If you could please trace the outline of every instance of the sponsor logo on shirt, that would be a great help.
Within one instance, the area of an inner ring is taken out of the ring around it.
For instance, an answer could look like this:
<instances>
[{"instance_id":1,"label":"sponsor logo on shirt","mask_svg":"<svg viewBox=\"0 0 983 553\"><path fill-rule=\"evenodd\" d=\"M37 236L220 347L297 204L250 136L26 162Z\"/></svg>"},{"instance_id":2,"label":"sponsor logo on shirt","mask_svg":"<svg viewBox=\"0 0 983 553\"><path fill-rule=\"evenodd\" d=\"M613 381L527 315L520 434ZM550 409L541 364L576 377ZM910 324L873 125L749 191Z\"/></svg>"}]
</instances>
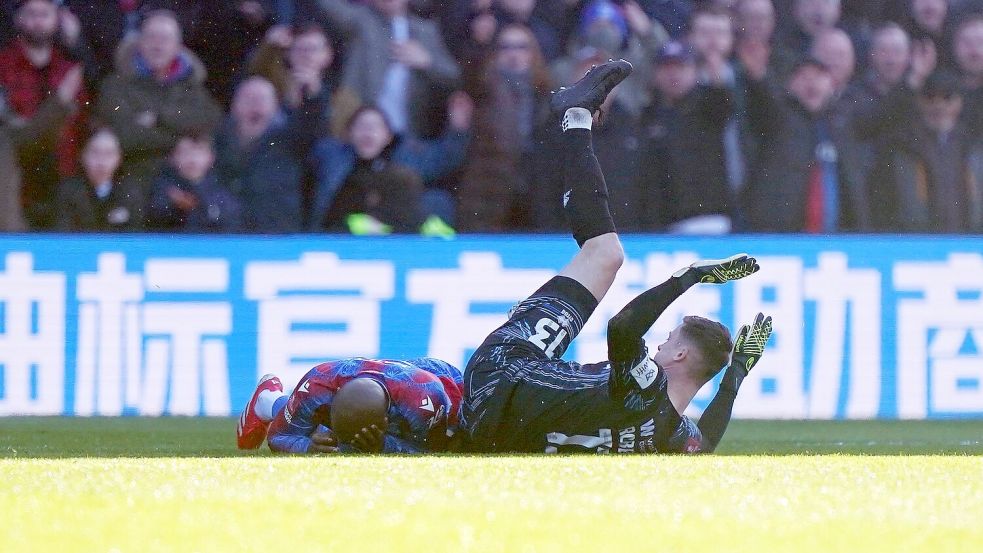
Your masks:
<instances>
[{"instance_id":1,"label":"sponsor logo on shirt","mask_svg":"<svg viewBox=\"0 0 983 553\"><path fill-rule=\"evenodd\" d=\"M630 370L630 374L634 377L641 389L646 389L656 381L657 369L655 363L647 356L642 359L640 363Z\"/></svg>"}]
</instances>

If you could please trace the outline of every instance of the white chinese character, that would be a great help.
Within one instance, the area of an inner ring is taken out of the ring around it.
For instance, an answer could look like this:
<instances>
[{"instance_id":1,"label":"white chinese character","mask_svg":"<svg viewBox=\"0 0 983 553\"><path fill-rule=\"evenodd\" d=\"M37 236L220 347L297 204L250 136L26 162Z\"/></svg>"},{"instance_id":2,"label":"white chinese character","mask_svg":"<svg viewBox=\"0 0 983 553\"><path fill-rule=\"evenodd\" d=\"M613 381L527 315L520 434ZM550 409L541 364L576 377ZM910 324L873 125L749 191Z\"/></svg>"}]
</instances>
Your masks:
<instances>
[{"instance_id":1,"label":"white chinese character","mask_svg":"<svg viewBox=\"0 0 983 553\"><path fill-rule=\"evenodd\" d=\"M881 300L880 273L872 269L849 269L846 254L829 252L819 255L817 268L805 270L804 284L806 299L817 301L817 308L808 401L808 418L830 419L836 417L841 390L847 331L850 337L849 378L844 415L848 418L873 418L877 416L880 402L881 362ZM847 306L851 308L848 322Z\"/></svg>"},{"instance_id":2,"label":"white chinese character","mask_svg":"<svg viewBox=\"0 0 983 553\"><path fill-rule=\"evenodd\" d=\"M434 303L433 320L427 355L442 359L459 367L465 367L467 352L477 347L497 327L506 322L506 309L492 313L471 313L471 307L477 303L515 303L529 296L553 275L553 271L541 269L503 269L500 255L490 252L463 252L459 258L459 268L445 269L421 269L409 271L407 277L407 300L416 303Z\"/></svg>"},{"instance_id":3,"label":"white chinese character","mask_svg":"<svg viewBox=\"0 0 983 553\"><path fill-rule=\"evenodd\" d=\"M767 351L743 384L734 407L735 416L754 418L768 417L785 418L803 418L807 415L803 376L804 341L803 320L803 266L799 257L768 257L759 259L762 270L752 277L735 281L735 312L739 323L752 321L756 313L763 312L773 316L775 330Z\"/></svg>"},{"instance_id":4,"label":"white chinese character","mask_svg":"<svg viewBox=\"0 0 983 553\"><path fill-rule=\"evenodd\" d=\"M104 253L99 256L96 273L80 273L77 293L79 301L79 338L76 389L76 414L120 415L125 408L132 408L142 415L174 414L179 415L227 415L230 411L226 337L231 331L232 322L231 307L227 302L179 301L151 301L140 304L148 293L220 293L228 290L228 261L209 259L149 259L142 273L126 273L125 256L120 253Z\"/></svg>"},{"instance_id":5,"label":"white chinese character","mask_svg":"<svg viewBox=\"0 0 983 553\"><path fill-rule=\"evenodd\" d=\"M303 254L298 262L254 262L247 265L245 273L245 297L259 302L258 315L258 360L257 373L276 372L288 387L297 382L315 363L330 359L359 356L373 357L379 355L381 326L381 301L392 299L395 286L395 269L390 261L342 261L333 253L314 252ZM306 325L310 328L295 328Z\"/></svg>"},{"instance_id":6,"label":"white chinese character","mask_svg":"<svg viewBox=\"0 0 983 553\"><path fill-rule=\"evenodd\" d=\"M75 414L86 416L95 414L115 417L122 413L124 404L135 404L139 398L142 348L138 317L139 304L144 294L140 273L126 273L125 256L121 253L103 253L98 256L96 273L79 273L76 293L79 303L75 401Z\"/></svg>"},{"instance_id":7,"label":"white chinese character","mask_svg":"<svg viewBox=\"0 0 983 553\"><path fill-rule=\"evenodd\" d=\"M923 298L899 300L897 319L897 377L898 413L901 418L923 418L933 413L950 414L983 414L983 256L976 254L951 254L945 262L898 262L893 269L896 290L922 292Z\"/></svg>"},{"instance_id":8,"label":"white chinese character","mask_svg":"<svg viewBox=\"0 0 983 553\"><path fill-rule=\"evenodd\" d=\"M33 272L33 255L25 252L11 252L6 255L5 268L0 274L0 360L3 393L0 397L0 415L50 415L61 414L64 406L65 296L65 276L61 272Z\"/></svg>"}]
</instances>

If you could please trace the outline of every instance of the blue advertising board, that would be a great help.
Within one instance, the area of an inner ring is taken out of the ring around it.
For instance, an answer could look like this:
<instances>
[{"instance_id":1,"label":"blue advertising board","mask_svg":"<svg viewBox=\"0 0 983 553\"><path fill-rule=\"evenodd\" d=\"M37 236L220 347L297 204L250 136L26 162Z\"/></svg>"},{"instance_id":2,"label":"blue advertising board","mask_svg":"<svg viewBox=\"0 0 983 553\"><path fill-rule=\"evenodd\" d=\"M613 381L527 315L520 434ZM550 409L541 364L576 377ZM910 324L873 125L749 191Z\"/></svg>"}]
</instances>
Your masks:
<instances>
[{"instance_id":1,"label":"blue advertising board","mask_svg":"<svg viewBox=\"0 0 983 553\"><path fill-rule=\"evenodd\" d=\"M570 238L557 236L463 237L449 241L413 237L361 238L326 236L239 237L13 235L0 237L0 415L47 414L88 415L228 415L237 413L248 398L259 375L274 371L289 386L318 361L353 356L400 358L430 355L463 367L471 351L505 318L506 311L557 272L577 250ZM696 286L669 308L647 337L656 345L685 314L713 317L734 330L760 310L774 316L776 329L769 349L742 389L735 408L736 417L810 419L983 417L983 237L763 237L687 238L663 236L625 236L627 260L611 290L565 357L591 363L605 358L605 323L630 299L696 259L747 252L758 257L762 270L751 278L722 286ZM697 415L713 395L713 382L697 395L690 412Z\"/></svg>"}]
</instances>

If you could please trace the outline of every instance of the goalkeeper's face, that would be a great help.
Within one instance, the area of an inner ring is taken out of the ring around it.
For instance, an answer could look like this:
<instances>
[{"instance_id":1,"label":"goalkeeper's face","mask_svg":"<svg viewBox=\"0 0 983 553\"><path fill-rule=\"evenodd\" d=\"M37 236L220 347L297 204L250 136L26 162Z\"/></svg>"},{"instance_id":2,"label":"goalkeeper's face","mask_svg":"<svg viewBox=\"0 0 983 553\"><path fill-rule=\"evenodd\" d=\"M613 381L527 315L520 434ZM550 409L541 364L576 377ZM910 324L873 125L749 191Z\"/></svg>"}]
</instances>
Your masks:
<instances>
[{"instance_id":1,"label":"goalkeeper's face","mask_svg":"<svg viewBox=\"0 0 983 553\"><path fill-rule=\"evenodd\" d=\"M665 341L657 347L657 351L653 356L653 360L664 369L684 359L686 355L686 345L681 327L681 325L672 330Z\"/></svg>"}]
</instances>

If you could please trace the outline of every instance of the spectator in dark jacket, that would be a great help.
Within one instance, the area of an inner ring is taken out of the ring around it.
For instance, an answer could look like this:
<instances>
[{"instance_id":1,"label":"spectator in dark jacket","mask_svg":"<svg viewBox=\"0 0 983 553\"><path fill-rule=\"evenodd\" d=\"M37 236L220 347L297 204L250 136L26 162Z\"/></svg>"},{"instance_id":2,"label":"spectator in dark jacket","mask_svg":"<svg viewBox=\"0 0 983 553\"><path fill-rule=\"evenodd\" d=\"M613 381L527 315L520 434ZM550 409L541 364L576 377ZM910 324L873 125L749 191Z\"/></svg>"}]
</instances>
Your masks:
<instances>
[{"instance_id":1,"label":"spectator in dark jacket","mask_svg":"<svg viewBox=\"0 0 983 553\"><path fill-rule=\"evenodd\" d=\"M297 232L306 227L302 205L301 181L304 163L317 136L318 119L324 108L317 97L306 97L302 105L288 117L282 111L273 85L262 77L251 77L239 85L234 96L230 116L216 138L217 168L220 179L239 200L242 211L243 227L246 232L271 233Z\"/></svg>"},{"instance_id":2,"label":"spectator in dark jacket","mask_svg":"<svg viewBox=\"0 0 983 553\"><path fill-rule=\"evenodd\" d=\"M314 151L319 180L312 230L344 230L359 234L357 225L369 223L373 228L381 229L387 226L396 232L417 232L427 220L432 228L448 230L454 216L454 202L449 193L432 185L440 178L455 170L463 161L468 142L472 107L468 98L462 94L453 95L448 110L450 116L450 129L440 138L433 141L424 141L394 134L381 111L373 106L362 106L349 121L347 140L343 142L330 138L319 141ZM350 225L347 219L350 214L367 215L380 224L376 224L365 217L357 218Z\"/></svg>"},{"instance_id":3,"label":"spectator in dark jacket","mask_svg":"<svg viewBox=\"0 0 983 553\"><path fill-rule=\"evenodd\" d=\"M155 180L147 216L147 228L155 230L197 233L214 232L237 232L241 227L239 202L219 179L214 171L215 155L211 136L189 136L180 138L171 156L171 162Z\"/></svg>"},{"instance_id":4,"label":"spectator in dark jacket","mask_svg":"<svg viewBox=\"0 0 983 553\"><path fill-rule=\"evenodd\" d=\"M963 100L964 104L964 118L969 122L971 130L978 133L983 133L983 14L971 15L959 22L954 35L953 47L958 69L962 76L965 92Z\"/></svg>"},{"instance_id":5,"label":"spectator in dark jacket","mask_svg":"<svg viewBox=\"0 0 983 553\"><path fill-rule=\"evenodd\" d=\"M263 42L254 53L249 63L249 71L265 78L274 84L286 110L291 111L298 108L304 99L304 91L319 97L321 102L327 109L320 117L322 124L336 136L342 136L345 124L360 104L358 96L352 91L337 85L337 76L331 69L335 56L334 48L328 36L318 23L310 22L291 29L280 26L272 27Z\"/></svg>"},{"instance_id":6,"label":"spectator in dark jacket","mask_svg":"<svg viewBox=\"0 0 983 553\"><path fill-rule=\"evenodd\" d=\"M852 135L854 140L846 157L853 160L862 182L867 182L875 162L880 128L888 123L879 112L879 104L897 87L901 84L908 72L912 56L912 44L906 32L897 23L886 23L875 29L871 37L869 71L845 90L838 102L839 106L849 108L839 110L840 120L836 125L843 132Z\"/></svg>"},{"instance_id":7,"label":"spectator in dark jacket","mask_svg":"<svg viewBox=\"0 0 983 553\"><path fill-rule=\"evenodd\" d=\"M859 212L866 207L866 193L861 183L851 182L839 159L835 135L826 116L826 110L833 95L833 81L826 66L814 58L804 57L798 62L789 79L786 89L764 79L769 55L766 48L752 50L745 44L739 52L749 75L748 94L748 110L752 129L758 136L761 149L742 197L747 229L756 232L832 232L858 228L867 215Z\"/></svg>"},{"instance_id":8,"label":"spectator in dark jacket","mask_svg":"<svg viewBox=\"0 0 983 553\"><path fill-rule=\"evenodd\" d=\"M914 232L979 233L983 228L983 147L960 117L964 104L962 87L958 75L942 68L929 76L917 92L905 91L891 96L893 116L899 123L893 130L889 148L883 150L874 172L873 185L877 198L876 220L880 229L889 231Z\"/></svg>"},{"instance_id":9,"label":"spectator in dark jacket","mask_svg":"<svg viewBox=\"0 0 983 553\"><path fill-rule=\"evenodd\" d=\"M857 131L855 123L860 106L853 77L856 70L856 58L852 41L845 31L834 28L821 33L815 37L810 54L828 68L833 88L833 94L825 114L832 142L835 146L840 177L857 191L850 199L854 219L852 223L854 230L865 230L870 228L868 199L865 193L859 193L865 189L873 158L868 146Z\"/></svg>"},{"instance_id":10,"label":"spectator in dark jacket","mask_svg":"<svg viewBox=\"0 0 983 553\"><path fill-rule=\"evenodd\" d=\"M60 180L75 173L81 133L84 121L82 108L86 105L87 95L82 84L82 73L79 65L60 41L58 9L54 2L47 0L31 0L19 4L15 17L18 38L0 52L0 87L5 88L11 112L19 118L32 119L46 98L57 89L66 106L72 105L73 109L56 132L44 135L45 140L20 143L18 150L18 157L23 177L22 199L26 218L32 229L50 229L55 220L54 202Z\"/></svg>"},{"instance_id":11,"label":"spectator in dark jacket","mask_svg":"<svg viewBox=\"0 0 983 553\"><path fill-rule=\"evenodd\" d=\"M554 203L557 196L550 191L544 193L543 202L530 201L530 195L545 191L540 180L547 171L539 164L548 163L543 148L543 129L552 128L544 123L549 116L549 93L552 87L547 69L531 31L522 25L510 25L502 28L494 41L495 51L485 64L469 76L466 88L475 101L474 136L460 185L458 227L469 232L513 232L531 226L530 211L536 211L542 202Z\"/></svg>"},{"instance_id":12,"label":"spectator in dark jacket","mask_svg":"<svg viewBox=\"0 0 983 553\"><path fill-rule=\"evenodd\" d=\"M644 116L638 187L641 203L639 230L666 230L683 233L716 234L731 232L732 194L728 184L723 141L725 128L733 113L733 97L725 82L725 60L720 57L704 59L704 65L710 76L708 85L698 85L696 64L693 52L684 43L670 42L662 47L654 76L659 98Z\"/></svg>"},{"instance_id":13,"label":"spectator in dark jacket","mask_svg":"<svg viewBox=\"0 0 983 553\"><path fill-rule=\"evenodd\" d=\"M153 178L159 171L179 137L187 133L210 132L222 117L219 107L203 86L206 70L191 53L182 47L182 33L174 13L157 10L147 15L142 24L139 35L133 44L124 44L121 48L116 73L105 80L101 88L98 109L99 116L114 129L120 139L124 154L123 172L141 185L145 194L149 193Z\"/></svg>"},{"instance_id":14,"label":"spectator in dark jacket","mask_svg":"<svg viewBox=\"0 0 983 553\"><path fill-rule=\"evenodd\" d=\"M118 232L137 231L142 229L144 215L143 210L145 197L134 183L117 175L120 166L122 153L118 138L108 129L100 129L89 139L82 153L83 176L71 178L62 183L59 193L59 208L56 228L60 231L85 232Z\"/></svg>"}]
</instances>

